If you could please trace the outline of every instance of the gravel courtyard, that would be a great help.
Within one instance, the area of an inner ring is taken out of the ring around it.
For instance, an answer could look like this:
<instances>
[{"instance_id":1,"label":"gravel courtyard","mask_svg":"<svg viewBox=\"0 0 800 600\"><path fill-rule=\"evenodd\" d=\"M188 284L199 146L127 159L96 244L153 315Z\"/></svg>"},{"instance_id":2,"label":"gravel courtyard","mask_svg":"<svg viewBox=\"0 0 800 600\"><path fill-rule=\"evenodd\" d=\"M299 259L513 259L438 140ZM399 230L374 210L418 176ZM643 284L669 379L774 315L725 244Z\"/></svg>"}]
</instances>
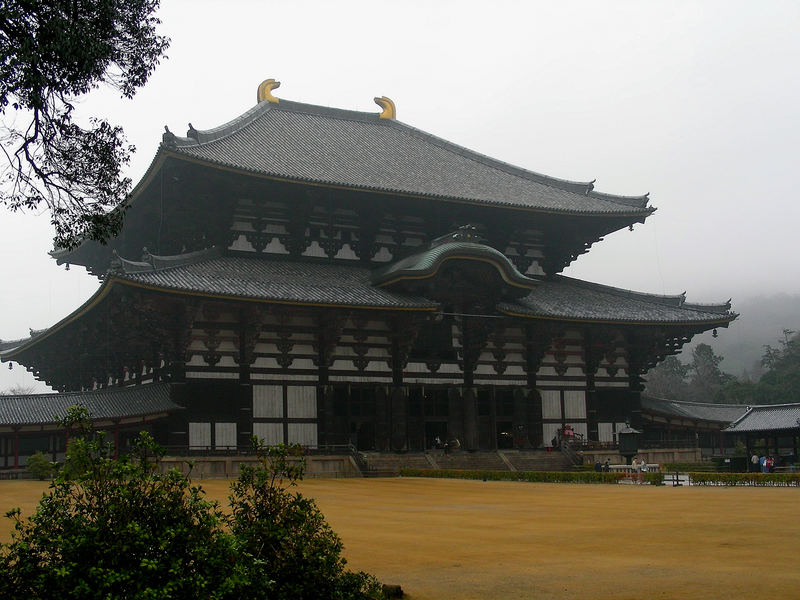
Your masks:
<instances>
[{"instance_id":1,"label":"gravel courtyard","mask_svg":"<svg viewBox=\"0 0 800 600\"><path fill-rule=\"evenodd\" d=\"M797 547L800 542L800 488L651 487L647 486L548 484L395 478L391 479L320 479L303 481L299 489L314 498L343 541L350 568L369 571L387 583L399 583L412 600L480 600L585 598L590 600L664 598L699 599L740 598L792 598L800 588ZM0 512L19 505L28 516L47 485L29 481L0 481ZM201 482L209 496L226 503L228 481L208 480ZM10 520L0 519L0 541L9 540Z\"/></svg>"}]
</instances>

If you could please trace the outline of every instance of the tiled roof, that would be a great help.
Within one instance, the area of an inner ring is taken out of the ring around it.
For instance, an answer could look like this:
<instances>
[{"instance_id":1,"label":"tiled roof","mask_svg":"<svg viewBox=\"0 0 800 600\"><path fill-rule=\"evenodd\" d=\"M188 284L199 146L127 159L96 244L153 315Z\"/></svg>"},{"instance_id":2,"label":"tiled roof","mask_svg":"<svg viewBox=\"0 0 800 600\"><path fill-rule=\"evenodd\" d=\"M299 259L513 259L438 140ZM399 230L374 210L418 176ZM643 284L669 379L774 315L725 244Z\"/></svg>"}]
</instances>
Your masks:
<instances>
[{"instance_id":1,"label":"tiled roof","mask_svg":"<svg viewBox=\"0 0 800 600\"><path fill-rule=\"evenodd\" d=\"M732 321L737 315L731 312L729 303L718 305L698 305L685 303L682 296L665 296L634 292L556 275L552 280L545 279L526 297L516 301L502 303L497 307L503 312L514 315L544 318L557 318L599 322L630 323L726 323Z\"/></svg>"},{"instance_id":2,"label":"tiled roof","mask_svg":"<svg viewBox=\"0 0 800 600\"><path fill-rule=\"evenodd\" d=\"M121 279L163 289L278 302L383 308L429 309L437 307L435 302L422 297L371 286L371 271L361 266L309 260L299 261L235 255L223 256L208 254L206 259L198 253L200 260L170 268L143 270L138 262L133 273L116 274ZM696 310L695 305L684 305L681 296L660 296L627 291L564 277L557 277L553 280L526 278L537 286L523 299L498 305L500 311L523 316L535 316L544 318L612 322L661 323L707 322L726 323L737 316L722 308L730 305L710 306L705 310Z\"/></svg>"},{"instance_id":3,"label":"tiled roof","mask_svg":"<svg viewBox=\"0 0 800 600\"><path fill-rule=\"evenodd\" d=\"M92 309L116 283L191 295L203 295L277 303L397 310L435 310L439 304L424 297L374 286L371 282L372 270L359 264L334 263L315 259L301 260L242 254L221 255L214 249L176 257L151 257L151 261L129 261L119 258L99 290L80 307L52 327L26 340L19 340L14 347L0 351L0 360L11 360L30 346L50 336ZM507 315L563 321L650 324L695 324L709 327L725 325L738 316L730 311L730 304L702 306L686 304L682 296L662 296L628 291L560 276L550 279L518 276L535 287L522 300L500 302L496 308Z\"/></svg>"},{"instance_id":4,"label":"tiled roof","mask_svg":"<svg viewBox=\"0 0 800 600\"><path fill-rule=\"evenodd\" d=\"M81 405L88 410L93 420L109 420L144 416L178 410L182 408L170 400L170 385L165 383L81 392L0 396L0 425L28 425L53 424L65 416L71 406Z\"/></svg>"},{"instance_id":5,"label":"tiled roof","mask_svg":"<svg viewBox=\"0 0 800 600\"><path fill-rule=\"evenodd\" d=\"M750 407L746 413L725 430L732 433L800 429L800 404L783 404L781 405L762 405Z\"/></svg>"},{"instance_id":6,"label":"tiled roof","mask_svg":"<svg viewBox=\"0 0 800 600\"><path fill-rule=\"evenodd\" d=\"M260 257L228 256L215 256L201 261L165 269L118 274L117 278L159 288L217 295L226 297L255 299L265 301L381 308L432 309L437 304L424 298L372 287L370 283L370 268L312 261L272 260Z\"/></svg>"},{"instance_id":7,"label":"tiled roof","mask_svg":"<svg viewBox=\"0 0 800 600\"><path fill-rule=\"evenodd\" d=\"M644 412L650 412L670 416L696 420L709 421L728 424L742 416L748 410L745 405L686 402L654 397L642 394L641 399L641 405Z\"/></svg>"},{"instance_id":8,"label":"tiled roof","mask_svg":"<svg viewBox=\"0 0 800 600\"><path fill-rule=\"evenodd\" d=\"M647 207L648 196L625 197L593 192L593 183L572 182L546 176L513 166L461 147L392 119L382 119L376 114L335 109L281 100L279 104L262 102L240 117L223 126L207 131L190 130L186 139L165 133L164 147L178 154L262 175L360 189L489 204L522 207L562 213L610 215L646 216L655 210Z\"/></svg>"}]
</instances>

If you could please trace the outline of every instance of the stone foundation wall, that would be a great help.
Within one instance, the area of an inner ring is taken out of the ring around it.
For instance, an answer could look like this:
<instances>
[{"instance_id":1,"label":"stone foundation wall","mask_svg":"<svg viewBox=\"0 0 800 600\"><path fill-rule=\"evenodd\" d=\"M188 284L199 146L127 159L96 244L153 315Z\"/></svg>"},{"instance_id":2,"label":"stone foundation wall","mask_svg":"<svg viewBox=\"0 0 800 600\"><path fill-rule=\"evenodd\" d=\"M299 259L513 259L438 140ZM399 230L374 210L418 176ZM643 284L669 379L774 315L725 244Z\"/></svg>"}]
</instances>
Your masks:
<instances>
[{"instance_id":1,"label":"stone foundation wall","mask_svg":"<svg viewBox=\"0 0 800 600\"><path fill-rule=\"evenodd\" d=\"M164 457L160 463L162 472L175 468L188 475L192 464L191 473L193 478L233 478L238 476L241 465L245 464L255 466L258 462L252 457L224 456L206 456L202 457ZM306 466L305 477L311 478L322 477L360 477L361 474L351 456L306 456Z\"/></svg>"}]
</instances>

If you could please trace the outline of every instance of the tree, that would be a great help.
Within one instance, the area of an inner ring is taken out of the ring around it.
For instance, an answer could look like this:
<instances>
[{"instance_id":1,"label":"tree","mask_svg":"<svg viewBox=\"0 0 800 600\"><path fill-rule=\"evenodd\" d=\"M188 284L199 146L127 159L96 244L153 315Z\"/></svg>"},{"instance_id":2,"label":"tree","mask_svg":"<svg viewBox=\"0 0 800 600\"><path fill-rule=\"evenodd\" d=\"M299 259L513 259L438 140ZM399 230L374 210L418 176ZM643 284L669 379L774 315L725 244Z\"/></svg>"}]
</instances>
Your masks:
<instances>
[{"instance_id":1,"label":"tree","mask_svg":"<svg viewBox=\"0 0 800 600\"><path fill-rule=\"evenodd\" d=\"M655 367L649 370L646 376L646 385L645 392L651 396L676 400L687 400L689 396L689 387L686 379L690 368L674 356L670 356Z\"/></svg>"},{"instance_id":2,"label":"tree","mask_svg":"<svg viewBox=\"0 0 800 600\"><path fill-rule=\"evenodd\" d=\"M782 339L777 347L769 345L765 346L761 364L766 370L757 382L745 381L733 381L726 384L719 393L720 397L727 401L751 404L768 404L800 402L800 335L790 330L784 330Z\"/></svg>"},{"instance_id":3,"label":"tree","mask_svg":"<svg viewBox=\"0 0 800 600\"><path fill-rule=\"evenodd\" d=\"M0 112L3 122L0 144L6 159L0 190L0 202L12 210L34 209L42 205L48 208L55 231L55 244L65 248L74 247L84 239L104 241L120 231L123 211L118 208L130 189L132 181L121 174L135 148L127 143L121 128L99 118L91 119L87 128L73 121L75 100L104 84L112 86L124 97L131 98L147 80L164 55L170 40L156 33L158 0L11 0L0 3Z\"/></svg>"},{"instance_id":4,"label":"tree","mask_svg":"<svg viewBox=\"0 0 800 600\"><path fill-rule=\"evenodd\" d=\"M766 345L762 363L767 368L767 372L762 375L759 383L764 389L762 395L771 398L771 402L784 403L800 402L800 334L790 330L784 330L784 339L780 340L778 349Z\"/></svg>"},{"instance_id":5,"label":"tree","mask_svg":"<svg viewBox=\"0 0 800 600\"><path fill-rule=\"evenodd\" d=\"M718 401L718 391L728 382L734 380L733 376L722 372L719 365L724 358L715 354L711 346L700 343L692 350L692 361L688 366L690 399L699 402L713 402Z\"/></svg>"}]
</instances>

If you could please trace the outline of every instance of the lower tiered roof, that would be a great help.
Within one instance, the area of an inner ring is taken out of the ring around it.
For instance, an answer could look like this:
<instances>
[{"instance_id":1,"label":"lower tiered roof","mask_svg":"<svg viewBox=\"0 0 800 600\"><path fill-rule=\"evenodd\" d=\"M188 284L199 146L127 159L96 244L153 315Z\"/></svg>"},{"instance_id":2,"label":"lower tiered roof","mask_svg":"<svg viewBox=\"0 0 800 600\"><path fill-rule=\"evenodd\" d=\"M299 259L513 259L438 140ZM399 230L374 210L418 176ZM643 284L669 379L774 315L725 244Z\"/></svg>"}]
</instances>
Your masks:
<instances>
[{"instance_id":1,"label":"lower tiered roof","mask_svg":"<svg viewBox=\"0 0 800 600\"><path fill-rule=\"evenodd\" d=\"M121 388L110 388L84 392L54 393L0 396L0 428L55 425L68 414L70 407L78 405L87 409L93 422L145 421L151 418L159 418L182 408L170 400L169 384L158 383Z\"/></svg>"},{"instance_id":2,"label":"lower tiered roof","mask_svg":"<svg viewBox=\"0 0 800 600\"><path fill-rule=\"evenodd\" d=\"M641 400L642 411L674 419L685 419L697 421L707 421L726 425L735 421L747 412L749 407L739 404L729 404L683 401L654 397L642 393Z\"/></svg>"},{"instance_id":3,"label":"lower tiered roof","mask_svg":"<svg viewBox=\"0 0 800 600\"><path fill-rule=\"evenodd\" d=\"M171 294L307 306L389 310L436 311L439 307L437 303L425 297L382 287L373 279L376 271L360 264L308 259L299 260L280 257L248 256L241 254L221 254L215 249L175 257L149 256L147 261L132 261L116 258L99 291L82 306L56 325L26 340L19 340L13 347L0 352L0 358L8 360L89 312L114 286L131 286ZM687 325L704 329L727 325L738 316L730 308L730 302L716 305L686 304L684 295L667 296L634 292L570 278L558 276L551 279L533 277L525 278L532 290L520 299L499 302L495 307L498 313L514 317L573 322L642 325ZM437 270L433 264L425 276L434 276Z\"/></svg>"}]
</instances>

